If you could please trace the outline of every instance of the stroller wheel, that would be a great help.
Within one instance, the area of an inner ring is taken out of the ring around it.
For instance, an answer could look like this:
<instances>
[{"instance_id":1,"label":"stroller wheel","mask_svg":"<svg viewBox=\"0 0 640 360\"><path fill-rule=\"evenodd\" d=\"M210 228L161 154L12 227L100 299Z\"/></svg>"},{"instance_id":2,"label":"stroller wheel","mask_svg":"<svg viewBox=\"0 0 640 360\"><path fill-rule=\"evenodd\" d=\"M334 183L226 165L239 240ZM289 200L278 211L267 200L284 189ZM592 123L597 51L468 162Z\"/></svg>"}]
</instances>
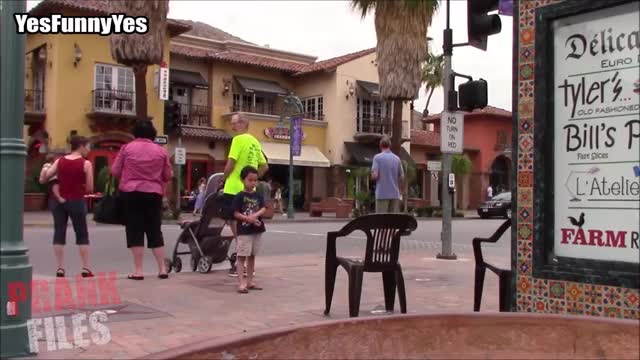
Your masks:
<instances>
[{"instance_id":1,"label":"stroller wheel","mask_svg":"<svg viewBox=\"0 0 640 360\"><path fill-rule=\"evenodd\" d=\"M193 272L199 271L198 270L198 265L200 258L200 256L198 255L192 255L190 261L191 268Z\"/></svg>"},{"instance_id":2,"label":"stroller wheel","mask_svg":"<svg viewBox=\"0 0 640 360\"><path fill-rule=\"evenodd\" d=\"M176 257L176 258L173 265L176 273L177 273L181 272L182 268L182 262L180 257Z\"/></svg>"},{"instance_id":3,"label":"stroller wheel","mask_svg":"<svg viewBox=\"0 0 640 360\"><path fill-rule=\"evenodd\" d=\"M170 259L166 258L164 260L167 273L170 273L172 270L172 263Z\"/></svg>"},{"instance_id":4,"label":"stroller wheel","mask_svg":"<svg viewBox=\"0 0 640 360\"><path fill-rule=\"evenodd\" d=\"M199 259L198 264L198 271L201 273L206 273L210 272L211 269L213 264L212 259L208 256L204 256Z\"/></svg>"}]
</instances>

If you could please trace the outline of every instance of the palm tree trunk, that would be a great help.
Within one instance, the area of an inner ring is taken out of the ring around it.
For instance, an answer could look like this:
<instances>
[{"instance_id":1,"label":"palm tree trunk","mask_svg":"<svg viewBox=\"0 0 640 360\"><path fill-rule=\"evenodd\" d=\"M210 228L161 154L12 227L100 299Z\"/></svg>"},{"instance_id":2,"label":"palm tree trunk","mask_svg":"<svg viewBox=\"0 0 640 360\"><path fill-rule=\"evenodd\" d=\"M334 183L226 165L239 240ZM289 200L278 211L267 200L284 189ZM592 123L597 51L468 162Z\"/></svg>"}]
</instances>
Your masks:
<instances>
[{"instance_id":1,"label":"palm tree trunk","mask_svg":"<svg viewBox=\"0 0 640 360\"><path fill-rule=\"evenodd\" d=\"M139 64L132 66L134 72L135 80L135 102L136 114L138 121L140 121L148 119L147 99L146 88L146 77L148 65L146 64Z\"/></svg>"},{"instance_id":2,"label":"palm tree trunk","mask_svg":"<svg viewBox=\"0 0 640 360\"><path fill-rule=\"evenodd\" d=\"M391 148L392 152L398 156L400 156L401 147L402 139L402 120L403 100L394 100L393 109L392 129Z\"/></svg>"},{"instance_id":3,"label":"palm tree trunk","mask_svg":"<svg viewBox=\"0 0 640 360\"><path fill-rule=\"evenodd\" d=\"M428 107L435 88L433 87L431 87L430 90L425 106L423 113L426 116L428 116Z\"/></svg>"}]
</instances>

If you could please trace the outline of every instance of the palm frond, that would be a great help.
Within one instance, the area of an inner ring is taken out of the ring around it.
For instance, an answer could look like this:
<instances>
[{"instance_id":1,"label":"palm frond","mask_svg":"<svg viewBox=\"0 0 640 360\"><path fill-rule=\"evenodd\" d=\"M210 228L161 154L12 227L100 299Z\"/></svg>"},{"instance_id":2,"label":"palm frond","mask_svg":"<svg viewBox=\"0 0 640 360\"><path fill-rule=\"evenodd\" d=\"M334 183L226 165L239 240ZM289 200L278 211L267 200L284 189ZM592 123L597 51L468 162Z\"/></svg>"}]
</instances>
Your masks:
<instances>
[{"instance_id":1,"label":"palm frond","mask_svg":"<svg viewBox=\"0 0 640 360\"><path fill-rule=\"evenodd\" d=\"M353 10L357 10L361 12L361 18L364 19L370 12L375 10L377 0L352 0L351 3L351 7Z\"/></svg>"}]
</instances>

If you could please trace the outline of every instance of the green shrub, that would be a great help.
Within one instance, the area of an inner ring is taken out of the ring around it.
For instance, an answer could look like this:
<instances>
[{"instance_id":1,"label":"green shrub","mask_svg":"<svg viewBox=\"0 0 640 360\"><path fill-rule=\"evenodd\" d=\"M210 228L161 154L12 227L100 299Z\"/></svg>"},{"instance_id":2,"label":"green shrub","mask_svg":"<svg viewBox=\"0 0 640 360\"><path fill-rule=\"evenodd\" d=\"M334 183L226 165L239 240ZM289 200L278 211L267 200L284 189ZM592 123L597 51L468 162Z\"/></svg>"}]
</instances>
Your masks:
<instances>
[{"instance_id":1,"label":"green shrub","mask_svg":"<svg viewBox=\"0 0 640 360\"><path fill-rule=\"evenodd\" d=\"M25 187L25 193L46 193L48 188L47 184L41 184L39 181L41 169L44 164L44 159L37 166L33 166L31 173L27 176Z\"/></svg>"}]
</instances>

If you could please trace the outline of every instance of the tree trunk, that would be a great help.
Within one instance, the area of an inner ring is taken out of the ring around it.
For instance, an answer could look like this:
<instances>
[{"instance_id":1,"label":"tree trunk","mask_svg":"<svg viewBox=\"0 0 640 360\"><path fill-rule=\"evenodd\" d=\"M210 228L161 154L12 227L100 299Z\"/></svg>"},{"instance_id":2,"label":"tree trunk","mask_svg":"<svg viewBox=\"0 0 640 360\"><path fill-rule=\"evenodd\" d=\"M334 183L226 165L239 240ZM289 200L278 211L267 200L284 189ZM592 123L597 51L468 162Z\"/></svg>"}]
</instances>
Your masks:
<instances>
[{"instance_id":1,"label":"tree trunk","mask_svg":"<svg viewBox=\"0 0 640 360\"><path fill-rule=\"evenodd\" d=\"M425 105L425 109L423 110L423 114L425 117L429 115L428 107L430 103L431 98L435 89L436 88L432 87L431 86L430 91Z\"/></svg>"},{"instance_id":2,"label":"tree trunk","mask_svg":"<svg viewBox=\"0 0 640 360\"><path fill-rule=\"evenodd\" d=\"M400 156L401 147L402 141L402 120L403 100L394 100L393 107L392 132L391 144L391 148L392 152L398 156Z\"/></svg>"},{"instance_id":3,"label":"tree trunk","mask_svg":"<svg viewBox=\"0 0 640 360\"><path fill-rule=\"evenodd\" d=\"M138 121L144 120L148 120L147 98L146 87L146 77L148 65L146 64L139 64L132 66L134 72L135 80L135 102L136 114Z\"/></svg>"}]
</instances>

